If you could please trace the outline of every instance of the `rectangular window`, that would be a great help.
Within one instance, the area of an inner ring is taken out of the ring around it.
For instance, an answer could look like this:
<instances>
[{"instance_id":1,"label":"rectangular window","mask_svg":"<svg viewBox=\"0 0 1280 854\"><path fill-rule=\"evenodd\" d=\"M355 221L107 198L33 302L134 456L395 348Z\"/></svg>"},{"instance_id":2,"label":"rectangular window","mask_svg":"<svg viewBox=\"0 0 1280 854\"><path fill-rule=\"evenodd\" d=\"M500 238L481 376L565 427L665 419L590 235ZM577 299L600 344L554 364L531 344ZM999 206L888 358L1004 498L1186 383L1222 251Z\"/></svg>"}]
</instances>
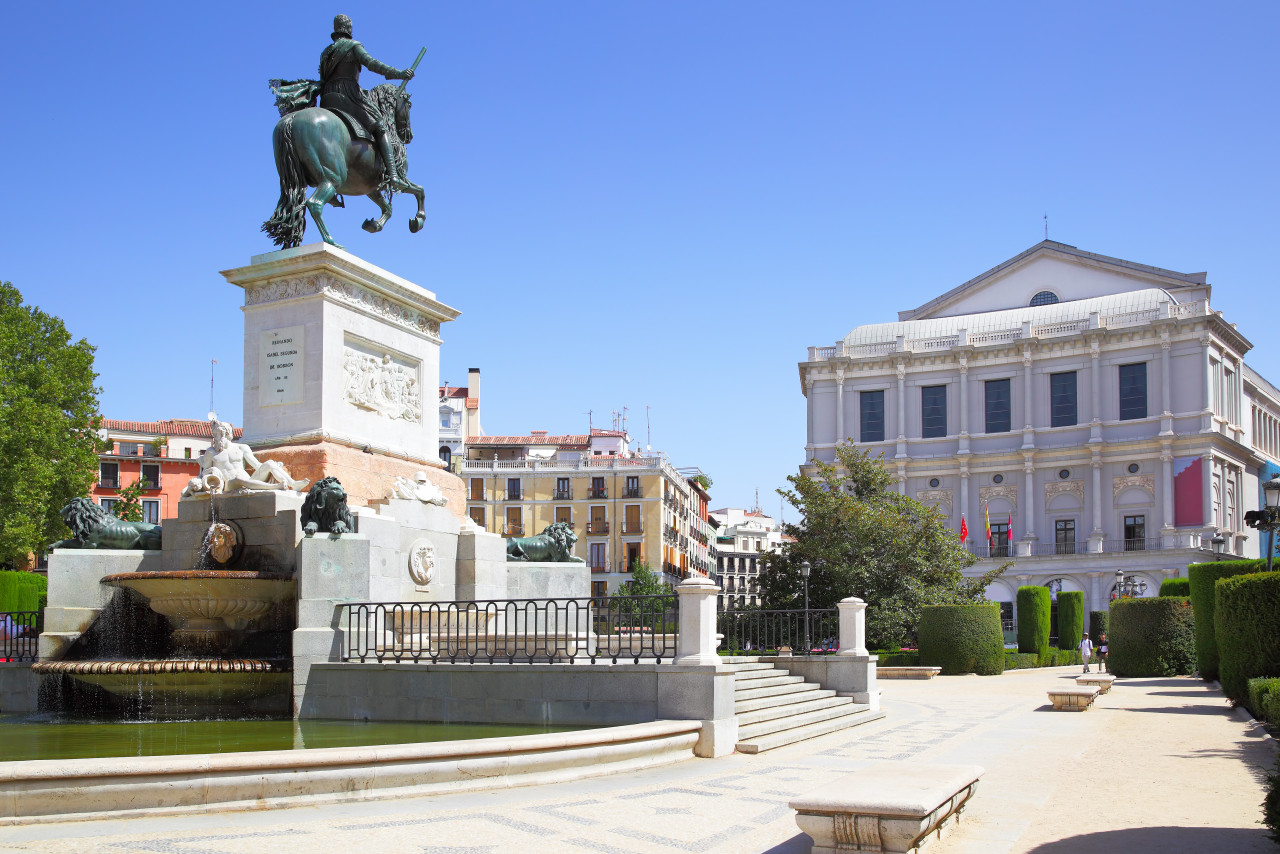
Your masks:
<instances>
[{"instance_id":1,"label":"rectangular window","mask_svg":"<svg viewBox=\"0 0 1280 854\"><path fill-rule=\"evenodd\" d=\"M609 533L609 528L607 518L606 507L602 505L592 505L589 511L588 534L595 535L604 535Z\"/></svg>"},{"instance_id":2,"label":"rectangular window","mask_svg":"<svg viewBox=\"0 0 1280 854\"><path fill-rule=\"evenodd\" d=\"M568 506L555 507L555 522L569 524L572 528L572 508Z\"/></svg>"},{"instance_id":3,"label":"rectangular window","mask_svg":"<svg viewBox=\"0 0 1280 854\"><path fill-rule=\"evenodd\" d=\"M1076 554L1076 526L1074 520L1055 520L1055 554Z\"/></svg>"},{"instance_id":4,"label":"rectangular window","mask_svg":"<svg viewBox=\"0 0 1280 854\"><path fill-rule=\"evenodd\" d=\"M156 500L143 500L141 503L142 506L143 522L151 524L160 524L160 501Z\"/></svg>"},{"instance_id":5,"label":"rectangular window","mask_svg":"<svg viewBox=\"0 0 1280 854\"><path fill-rule=\"evenodd\" d=\"M100 470L99 485L104 488L116 489L119 488L119 467L118 463L112 463L100 462Z\"/></svg>"},{"instance_id":6,"label":"rectangular window","mask_svg":"<svg viewBox=\"0 0 1280 854\"><path fill-rule=\"evenodd\" d=\"M109 513L113 513L114 506L118 503L118 499L108 498L101 498L100 503L102 509Z\"/></svg>"},{"instance_id":7,"label":"rectangular window","mask_svg":"<svg viewBox=\"0 0 1280 854\"><path fill-rule=\"evenodd\" d=\"M604 477L592 477L589 498L607 498L608 496Z\"/></svg>"},{"instance_id":8,"label":"rectangular window","mask_svg":"<svg viewBox=\"0 0 1280 854\"><path fill-rule=\"evenodd\" d=\"M1051 420L1051 427L1072 426L1078 424L1077 407L1077 372L1065 372L1050 374Z\"/></svg>"},{"instance_id":9,"label":"rectangular window","mask_svg":"<svg viewBox=\"0 0 1280 854\"><path fill-rule=\"evenodd\" d=\"M626 566L629 571L633 571L638 564L642 562L641 549L641 544L637 543L628 543L625 545L626 551Z\"/></svg>"},{"instance_id":10,"label":"rectangular window","mask_svg":"<svg viewBox=\"0 0 1280 854\"><path fill-rule=\"evenodd\" d=\"M520 500L522 496L521 489L521 482L520 478L507 478L507 500Z\"/></svg>"},{"instance_id":11,"label":"rectangular window","mask_svg":"<svg viewBox=\"0 0 1280 854\"><path fill-rule=\"evenodd\" d=\"M141 478L144 482L144 488L149 489L158 489L160 485L160 468L159 464L143 464L141 467Z\"/></svg>"},{"instance_id":12,"label":"rectangular window","mask_svg":"<svg viewBox=\"0 0 1280 854\"><path fill-rule=\"evenodd\" d=\"M560 477L556 479L555 500L572 500L572 494L570 484L570 479L566 477Z\"/></svg>"},{"instance_id":13,"label":"rectangular window","mask_svg":"<svg viewBox=\"0 0 1280 854\"><path fill-rule=\"evenodd\" d=\"M640 480L639 476L626 476L625 494L623 498L641 498Z\"/></svg>"},{"instance_id":14,"label":"rectangular window","mask_svg":"<svg viewBox=\"0 0 1280 854\"><path fill-rule=\"evenodd\" d=\"M1015 630L1014 617L1014 602L1000 602L1002 631L1009 632Z\"/></svg>"},{"instance_id":15,"label":"rectangular window","mask_svg":"<svg viewBox=\"0 0 1280 854\"><path fill-rule=\"evenodd\" d=\"M637 534L641 532L641 510L640 505L625 505L625 516L624 529L623 533L628 534Z\"/></svg>"},{"instance_id":16,"label":"rectangular window","mask_svg":"<svg viewBox=\"0 0 1280 854\"><path fill-rule=\"evenodd\" d=\"M1147 417L1147 379L1145 362L1119 366L1119 420L1141 419Z\"/></svg>"},{"instance_id":17,"label":"rectangular window","mask_svg":"<svg viewBox=\"0 0 1280 854\"><path fill-rule=\"evenodd\" d=\"M607 571L608 567L607 562L607 543L591 543L589 549L589 564L591 571L601 572Z\"/></svg>"},{"instance_id":18,"label":"rectangular window","mask_svg":"<svg viewBox=\"0 0 1280 854\"><path fill-rule=\"evenodd\" d=\"M470 481L469 500L478 501L485 499L484 486L484 478L472 477Z\"/></svg>"},{"instance_id":19,"label":"rectangular window","mask_svg":"<svg viewBox=\"0 0 1280 854\"><path fill-rule=\"evenodd\" d=\"M184 447L184 459L192 459L192 451L191 447Z\"/></svg>"},{"instance_id":20,"label":"rectangular window","mask_svg":"<svg viewBox=\"0 0 1280 854\"><path fill-rule=\"evenodd\" d=\"M440 426L443 428L449 428L451 425L450 413L441 413L440 418Z\"/></svg>"},{"instance_id":21,"label":"rectangular window","mask_svg":"<svg viewBox=\"0 0 1280 854\"><path fill-rule=\"evenodd\" d=\"M1145 515L1124 516L1124 551L1146 550L1145 524Z\"/></svg>"},{"instance_id":22,"label":"rectangular window","mask_svg":"<svg viewBox=\"0 0 1280 854\"><path fill-rule=\"evenodd\" d=\"M1011 396L1009 379L986 381L984 385L985 397L985 433L991 433L1009 432L1011 428Z\"/></svg>"},{"instance_id":23,"label":"rectangular window","mask_svg":"<svg viewBox=\"0 0 1280 854\"><path fill-rule=\"evenodd\" d=\"M884 441L884 394L882 390L861 392L859 396L860 410L860 443Z\"/></svg>"},{"instance_id":24,"label":"rectangular window","mask_svg":"<svg viewBox=\"0 0 1280 854\"><path fill-rule=\"evenodd\" d=\"M922 438L938 438L947 436L946 391L946 385L921 387L922 409Z\"/></svg>"},{"instance_id":25,"label":"rectangular window","mask_svg":"<svg viewBox=\"0 0 1280 854\"><path fill-rule=\"evenodd\" d=\"M1009 543L1009 527L1008 523L991 523L991 532L990 557L1008 557L1010 554Z\"/></svg>"},{"instance_id":26,"label":"rectangular window","mask_svg":"<svg viewBox=\"0 0 1280 854\"><path fill-rule=\"evenodd\" d=\"M468 512L471 519L474 522L483 529L485 526L485 508L481 507L471 507Z\"/></svg>"},{"instance_id":27,"label":"rectangular window","mask_svg":"<svg viewBox=\"0 0 1280 854\"><path fill-rule=\"evenodd\" d=\"M504 536L524 536L522 521L522 508L518 506L514 507L507 507L505 512L506 522L506 529Z\"/></svg>"},{"instance_id":28,"label":"rectangular window","mask_svg":"<svg viewBox=\"0 0 1280 854\"><path fill-rule=\"evenodd\" d=\"M134 442L122 442L118 444L119 450L119 454L125 456L134 456L138 455L141 448L141 444Z\"/></svg>"}]
</instances>

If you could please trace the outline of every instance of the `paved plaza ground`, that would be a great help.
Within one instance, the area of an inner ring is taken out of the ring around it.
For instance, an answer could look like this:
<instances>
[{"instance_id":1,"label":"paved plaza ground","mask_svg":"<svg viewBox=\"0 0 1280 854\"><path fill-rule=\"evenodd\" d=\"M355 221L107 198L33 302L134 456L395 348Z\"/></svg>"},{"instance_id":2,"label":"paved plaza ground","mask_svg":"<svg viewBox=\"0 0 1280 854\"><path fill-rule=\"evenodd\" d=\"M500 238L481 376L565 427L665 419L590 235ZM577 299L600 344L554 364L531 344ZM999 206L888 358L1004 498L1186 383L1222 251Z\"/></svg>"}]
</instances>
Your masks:
<instances>
[{"instance_id":1,"label":"paved plaza ground","mask_svg":"<svg viewBox=\"0 0 1280 854\"><path fill-rule=\"evenodd\" d=\"M1275 744L1257 726L1230 709L1220 692L1193 678L1121 680L1086 713L1052 712L1045 701L1047 688L1070 682L1079 668L1058 668L993 676L883 682L886 720L763 754L689 761L632 775L510 790L267 811L66 823L0 828L0 852L195 854L339 852L409 852L425 854L497 854L501 852L600 852L607 854L678 852L799 854L808 850L808 838L799 834L787 802L794 793L839 786L842 778L875 761L978 763L988 770L958 830L927 850L939 854L1159 854L1280 852L1260 825L1263 771L1273 763Z\"/></svg>"}]
</instances>

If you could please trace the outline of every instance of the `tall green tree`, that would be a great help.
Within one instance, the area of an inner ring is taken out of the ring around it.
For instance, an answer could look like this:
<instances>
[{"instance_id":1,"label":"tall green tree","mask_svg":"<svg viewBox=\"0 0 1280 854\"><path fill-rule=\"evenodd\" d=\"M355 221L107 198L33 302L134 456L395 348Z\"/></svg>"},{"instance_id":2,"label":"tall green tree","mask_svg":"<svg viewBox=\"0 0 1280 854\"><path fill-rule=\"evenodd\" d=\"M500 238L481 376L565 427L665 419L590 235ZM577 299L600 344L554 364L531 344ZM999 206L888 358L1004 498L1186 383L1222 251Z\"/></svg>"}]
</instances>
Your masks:
<instances>
[{"instance_id":1,"label":"tall green tree","mask_svg":"<svg viewBox=\"0 0 1280 854\"><path fill-rule=\"evenodd\" d=\"M784 532L796 539L779 552L764 555L759 583L764 609L803 608L804 600L800 563L810 562L810 605L814 608L831 608L841 599L855 595L867 602L867 641L875 648L897 647L915 639L923 605L983 603L985 587L1006 568L1002 566L974 579L966 578L962 571L976 562L937 509L897 493L885 464L847 441L836 448L836 464L815 461L816 474L788 476L791 489L779 489L779 494L800 511L800 522L784 525Z\"/></svg>"},{"instance_id":2,"label":"tall green tree","mask_svg":"<svg viewBox=\"0 0 1280 854\"><path fill-rule=\"evenodd\" d=\"M61 319L25 304L19 291L8 282L0 283L0 461L0 566L19 566L30 553L42 553L49 543L67 535L59 510L73 498L87 494L96 476L97 455L105 445L95 432L99 425L97 376L93 369L93 346L83 339L73 342Z\"/></svg>"},{"instance_id":3,"label":"tall green tree","mask_svg":"<svg viewBox=\"0 0 1280 854\"><path fill-rule=\"evenodd\" d=\"M143 515L141 500L145 492L145 481L140 477L129 485L118 490L116 502L112 506L111 511L117 518L127 521L142 521Z\"/></svg>"}]
</instances>

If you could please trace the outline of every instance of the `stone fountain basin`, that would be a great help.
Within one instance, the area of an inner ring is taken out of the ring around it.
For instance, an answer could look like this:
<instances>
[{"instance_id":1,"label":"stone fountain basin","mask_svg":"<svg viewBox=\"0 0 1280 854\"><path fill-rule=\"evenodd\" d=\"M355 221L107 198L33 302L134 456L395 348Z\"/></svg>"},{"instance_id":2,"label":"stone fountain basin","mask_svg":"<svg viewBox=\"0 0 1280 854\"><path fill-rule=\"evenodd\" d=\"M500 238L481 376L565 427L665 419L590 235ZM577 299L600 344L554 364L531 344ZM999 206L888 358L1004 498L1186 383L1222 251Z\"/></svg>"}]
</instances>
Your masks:
<instances>
[{"instance_id":1,"label":"stone fountain basin","mask_svg":"<svg viewBox=\"0 0 1280 854\"><path fill-rule=\"evenodd\" d=\"M151 609L166 617L175 629L223 627L234 630L244 629L253 621L267 614L275 604L295 597L296 581L291 576L244 571L208 570L158 571L111 574L100 579L103 584L131 589L147 599Z\"/></svg>"},{"instance_id":2,"label":"stone fountain basin","mask_svg":"<svg viewBox=\"0 0 1280 854\"><path fill-rule=\"evenodd\" d=\"M292 685L289 663L250 659L171 659L167 660L42 662L32 665L33 672L48 675L67 675L79 681L97 686L117 696L144 701L150 712L162 716L238 716L250 710L279 714L288 714Z\"/></svg>"}]
</instances>

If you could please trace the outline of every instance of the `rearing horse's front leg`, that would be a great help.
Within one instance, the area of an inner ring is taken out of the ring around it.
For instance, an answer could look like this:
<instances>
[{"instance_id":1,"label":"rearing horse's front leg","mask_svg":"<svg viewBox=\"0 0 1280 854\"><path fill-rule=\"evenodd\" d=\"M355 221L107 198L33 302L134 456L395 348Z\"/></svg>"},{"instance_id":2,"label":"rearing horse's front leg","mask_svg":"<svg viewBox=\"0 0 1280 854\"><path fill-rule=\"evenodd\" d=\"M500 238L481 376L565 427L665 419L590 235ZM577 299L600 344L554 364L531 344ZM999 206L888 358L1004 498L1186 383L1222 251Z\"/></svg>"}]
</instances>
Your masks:
<instances>
[{"instance_id":1,"label":"rearing horse's front leg","mask_svg":"<svg viewBox=\"0 0 1280 854\"><path fill-rule=\"evenodd\" d=\"M333 240L323 220L323 208L337 193L337 188L332 182L322 181L306 203L307 208L322 237L323 241L338 248L344 248Z\"/></svg>"},{"instance_id":2,"label":"rearing horse's front leg","mask_svg":"<svg viewBox=\"0 0 1280 854\"><path fill-rule=\"evenodd\" d=\"M407 191L417 198L418 208L416 216L409 221L409 227L411 232L415 233L419 231L425 223L425 191L422 187L411 182L406 181Z\"/></svg>"},{"instance_id":3,"label":"rearing horse's front leg","mask_svg":"<svg viewBox=\"0 0 1280 854\"><path fill-rule=\"evenodd\" d=\"M375 191L367 194L367 198L375 202L381 210L381 217L376 220L371 218L364 221L362 228L370 233L377 233L381 231L392 214L392 208L388 201L384 199L381 193Z\"/></svg>"}]
</instances>

